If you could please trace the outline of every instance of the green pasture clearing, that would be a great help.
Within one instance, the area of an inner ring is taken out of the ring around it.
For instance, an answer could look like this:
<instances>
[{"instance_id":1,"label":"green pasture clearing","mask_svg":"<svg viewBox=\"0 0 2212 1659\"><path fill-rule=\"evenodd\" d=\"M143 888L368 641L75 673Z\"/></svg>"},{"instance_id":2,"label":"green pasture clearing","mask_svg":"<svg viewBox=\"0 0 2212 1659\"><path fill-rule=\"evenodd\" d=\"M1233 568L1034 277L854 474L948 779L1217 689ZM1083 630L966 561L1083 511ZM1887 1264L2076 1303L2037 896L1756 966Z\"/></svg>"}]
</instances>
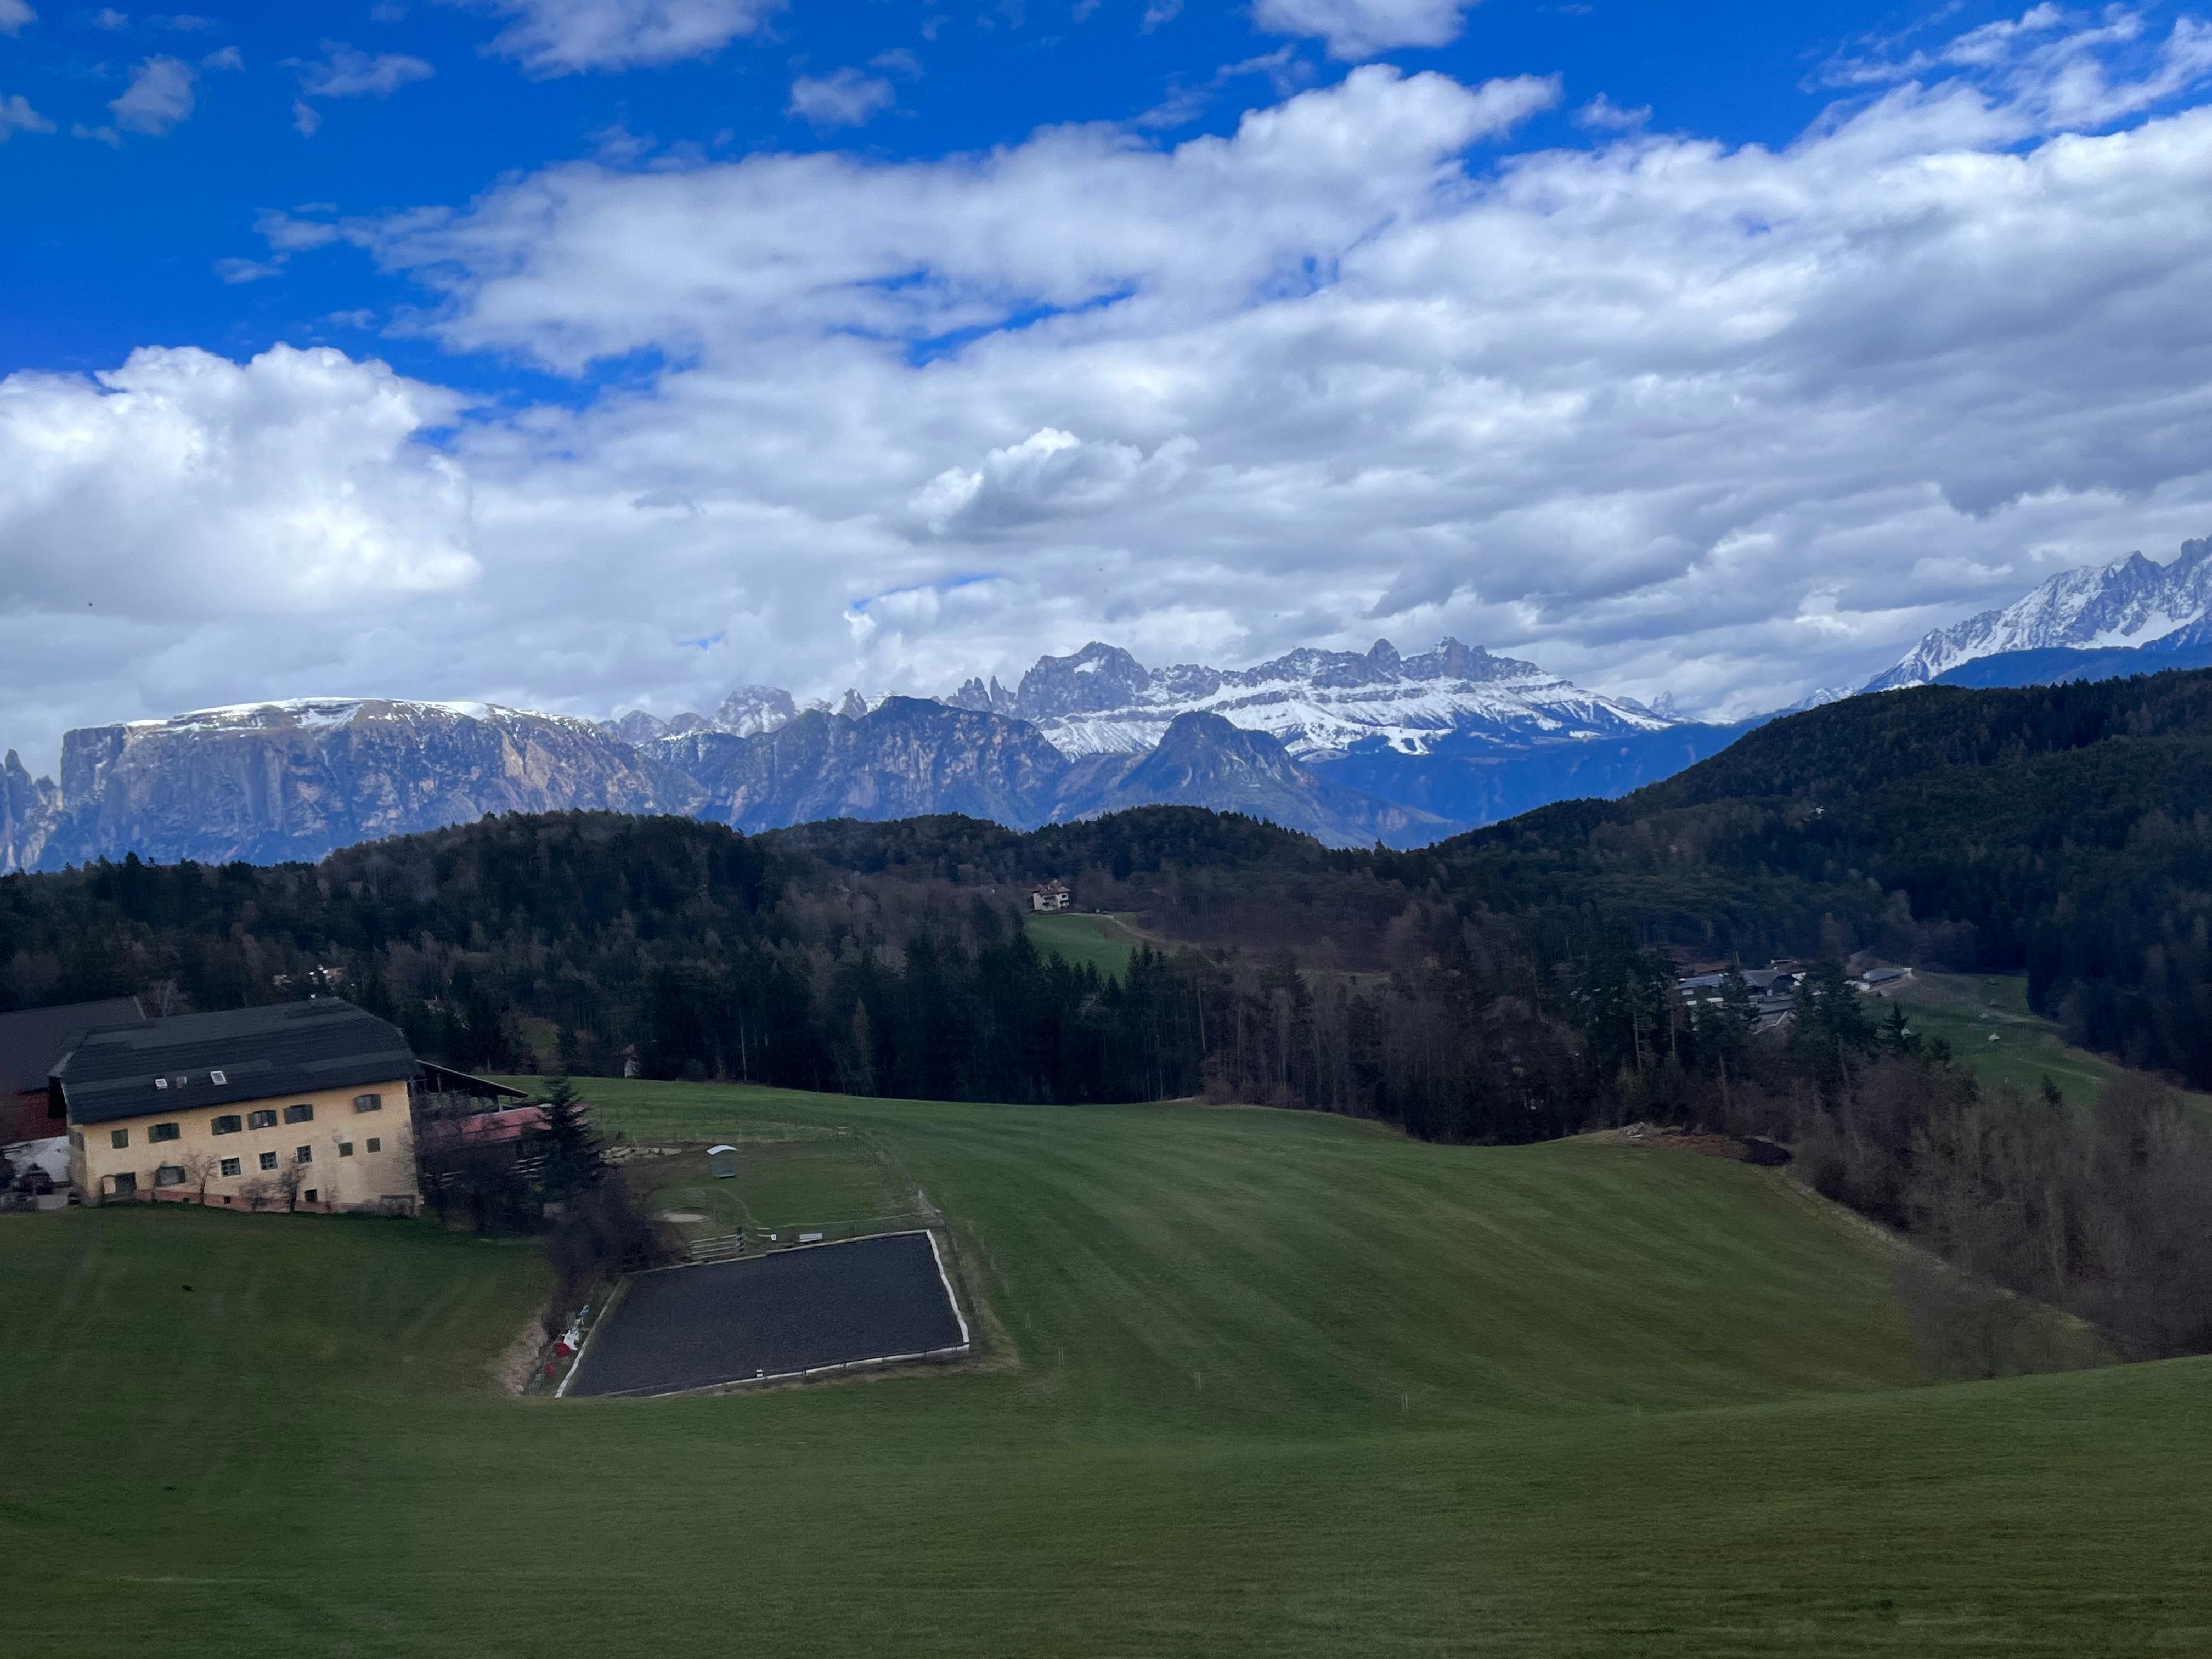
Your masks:
<instances>
[{"instance_id":1,"label":"green pasture clearing","mask_svg":"<svg viewBox=\"0 0 2212 1659\"><path fill-rule=\"evenodd\" d=\"M2125 1072L2117 1062L2067 1043L2055 1023L2033 1012L2027 1006L2025 975L1963 975L1919 970L1895 990L1896 1000L1906 1006L1914 1032L1948 1042L1956 1058L1986 1085L2012 1086L2026 1093L2038 1092L2047 1076L2074 1105L2089 1104L2106 1082ZM2212 1097L2189 1096L2199 1108L2212 1111ZM1878 1019L1887 1014L1878 1003L1871 1010Z\"/></svg>"},{"instance_id":2,"label":"green pasture clearing","mask_svg":"<svg viewBox=\"0 0 2212 1659\"><path fill-rule=\"evenodd\" d=\"M1026 929L1040 952L1060 955L1073 965L1091 965L1104 975L1119 978L1126 974L1129 957L1144 939L1129 927L1126 917L1118 915L1063 912L1030 915L1023 919Z\"/></svg>"},{"instance_id":3,"label":"green pasture clearing","mask_svg":"<svg viewBox=\"0 0 2212 1659\"><path fill-rule=\"evenodd\" d=\"M135 1209L0 1217L0 1278L10 1289L10 1364L0 1369L0 1415L36 1468L0 1498L11 1654L657 1655L2114 1655L2211 1650L2212 1365L2197 1361L1923 1387L1881 1244L1750 1166L1588 1140L1500 1150L1425 1146L1333 1117L1182 1106L1042 1109L846 1099L722 1086L593 1082L595 1121L641 1145L707 1142L792 1124L870 1136L944 1208L964 1297L982 1312L995 1365L753 1395L637 1403L501 1398L484 1368L531 1319L544 1279L529 1252L408 1223Z\"/></svg>"},{"instance_id":4,"label":"green pasture clearing","mask_svg":"<svg viewBox=\"0 0 2212 1659\"><path fill-rule=\"evenodd\" d=\"M639 1159L623 1167L648 1214L703 1216L701 1222L678 1224L680 1231L696 1236L732 1233L744 1228L787 1232L805 1228L836 1231L856 1224L912 1216L918 1210L913 1186L872 1136L771 1123L723 1139L738 1148L736 1175L718 1179L709 1172L703 1139L675 1156Z\"/></svg>"}]
</instances>

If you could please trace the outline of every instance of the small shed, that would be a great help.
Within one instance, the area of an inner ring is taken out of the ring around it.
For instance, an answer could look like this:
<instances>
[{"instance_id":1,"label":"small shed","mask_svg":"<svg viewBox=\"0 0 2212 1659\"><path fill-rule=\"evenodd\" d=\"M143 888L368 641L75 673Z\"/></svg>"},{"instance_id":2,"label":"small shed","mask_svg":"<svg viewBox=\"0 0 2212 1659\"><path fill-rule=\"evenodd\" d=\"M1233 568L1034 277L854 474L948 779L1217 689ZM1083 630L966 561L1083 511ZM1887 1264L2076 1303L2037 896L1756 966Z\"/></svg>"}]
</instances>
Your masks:
<instances>
[{"instance_id":1,"label":"small shed","mask_svg":"<svg viewBox=\"0 0 2212 1659\"><path fill-rule=\"evenodd\" d=\"M733 1178L738 1174L738 1149L733 1146L724 1144L709 1147L708 1153L711 1175L716 1178Z\"/></svg>"}]
</instances>

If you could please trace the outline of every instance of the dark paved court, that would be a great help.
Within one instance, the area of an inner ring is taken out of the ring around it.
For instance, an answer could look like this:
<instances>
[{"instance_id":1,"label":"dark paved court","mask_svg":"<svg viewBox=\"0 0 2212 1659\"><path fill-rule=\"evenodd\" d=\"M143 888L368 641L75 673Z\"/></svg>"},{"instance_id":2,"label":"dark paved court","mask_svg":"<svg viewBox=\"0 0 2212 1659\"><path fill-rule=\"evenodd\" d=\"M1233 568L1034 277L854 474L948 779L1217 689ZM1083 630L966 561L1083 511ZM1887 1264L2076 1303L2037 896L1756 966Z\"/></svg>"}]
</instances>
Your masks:
<instances>
[{"instance_id":1,"label":"dark paved court","mask_svg":"<svg viewBox=\"0 0 2212 1659\"><path fill-rule=\"evenodd\" d=\"M918 1232L793 1250L731 1261L665 1270L637 1276L590 1340L566 1391L569 1396L665 1393L854 1361L957 1347L963 1339L927 1235Z\"/></svg>"}]
</instances>

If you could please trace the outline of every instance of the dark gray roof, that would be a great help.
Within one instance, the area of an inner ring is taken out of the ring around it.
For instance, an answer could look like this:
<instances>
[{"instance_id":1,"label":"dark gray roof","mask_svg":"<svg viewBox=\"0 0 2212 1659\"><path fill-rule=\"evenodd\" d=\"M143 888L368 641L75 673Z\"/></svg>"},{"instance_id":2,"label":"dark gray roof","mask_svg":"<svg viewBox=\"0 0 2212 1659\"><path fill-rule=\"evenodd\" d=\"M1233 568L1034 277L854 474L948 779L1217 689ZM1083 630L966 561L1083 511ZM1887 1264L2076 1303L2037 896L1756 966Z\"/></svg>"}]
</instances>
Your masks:
<instances>
[{"instance_id":1,"label":"dark gray roof","mask_svg":"<svg viewBox=\"0 0 2212 1659\"><path fill-rule=\"evenodd\" d=\"M0 1092L44 1091L52 1066L88 1030L99 1027L143 1021L145 1017L134 997L73 1004L0 1014Z\"/></svg>"},{"instance_id":2,"label":"dark gray roof","mask_svg":"<svg viewBox=\"0 0 2212 1659\"><path fill-rule=\"evenodd\" d=\"M55 1068L72 1124L87 1124L415 1077L416 1061L398 1029L341 1000L326 998L233 1011L173 1017L138 1024L112 1026L88 1032Z\"/></svg>"}]
</instances>

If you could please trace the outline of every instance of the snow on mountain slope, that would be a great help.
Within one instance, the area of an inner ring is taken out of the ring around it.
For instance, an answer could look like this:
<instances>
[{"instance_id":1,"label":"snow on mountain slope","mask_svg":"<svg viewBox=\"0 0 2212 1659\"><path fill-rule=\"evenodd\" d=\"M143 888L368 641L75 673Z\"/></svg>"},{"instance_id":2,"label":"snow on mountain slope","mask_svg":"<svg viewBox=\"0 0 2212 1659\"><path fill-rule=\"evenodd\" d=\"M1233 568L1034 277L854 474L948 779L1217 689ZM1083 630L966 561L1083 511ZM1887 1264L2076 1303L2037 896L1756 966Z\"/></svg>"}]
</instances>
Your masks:
<instances>
[{"instance_id":1,"label":"snow on mountain slope","mask_svg":"<svg viewBox=\"0 0 2212 1659\"><path fill-rule=\"evenodd\" d=\"M1124 650L1094 641L1070 656L1042 658L1014 690L971 679L945 702L1028 720L1068 756L1150 751L1179 716L1194 712L1218 714L1237 727L1268 732L1300 761L1341 756L1364 741L1379 738L1405 754L1420 754L1447 733L1522 741L1617 736L1667 728L1676 721L1634 702L1589 692L1534 665L1447 639L1429 653L1404 658L1385 640L1364 653L1302 649L1249 669L1224 671L1195 665L1148 670Z\"/></svg>"},{"instance_id":2,"label":"snow on mountain slope","mask_svg":"<svg viewBox=\"0 0 2212 1659\"><path fill-rule=\"evenodd\" d=\"M2070 570L2052 577L2012 605L1981 613L1948 629L1930 632L1896 665L1868 684L1868 691L1929 683L1965 662L2001 653L2059 647L2079 649L2144 646L2201 622L2212 611L2212 538L2184 542L2175 560L2160 565L2136 552L2110 564Z\"/></svg>"}]
</instances>

